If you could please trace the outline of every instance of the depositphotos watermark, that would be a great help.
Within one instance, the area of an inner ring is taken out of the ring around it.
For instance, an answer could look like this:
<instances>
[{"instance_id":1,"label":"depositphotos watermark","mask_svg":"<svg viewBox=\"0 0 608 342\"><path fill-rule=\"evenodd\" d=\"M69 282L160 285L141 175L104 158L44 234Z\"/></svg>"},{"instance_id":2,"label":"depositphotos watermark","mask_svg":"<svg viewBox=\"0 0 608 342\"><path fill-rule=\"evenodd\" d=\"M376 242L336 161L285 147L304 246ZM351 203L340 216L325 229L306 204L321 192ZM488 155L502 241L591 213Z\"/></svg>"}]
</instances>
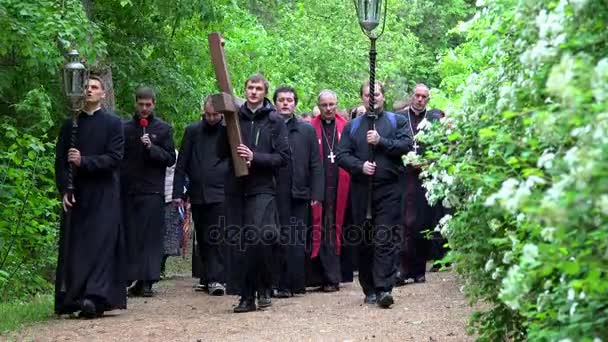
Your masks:
<instances>
[{"instance_id":1,"label":"depositphotos watermark","mask_svg":"<svg viewBox=\"0 0 608 342\"><path fill-rule=\"evenodd\" d=\"M244 249L248 246L300 246L304 244L310 245L311 241L331 242L335 243L338 238L335 224L328 228L317 229L300 221L292 219L289 225L268 224L264 225L245 224L241 225L227 223L225 217L219 217L218 224L210 225L203 239L206 243L227 245ZM362 244L388 245L401 244L403 240L401 225L370 225L366 224L356 225L351 224L342 227L341 246L358 246Z\"/></svg>"}]
</instances>

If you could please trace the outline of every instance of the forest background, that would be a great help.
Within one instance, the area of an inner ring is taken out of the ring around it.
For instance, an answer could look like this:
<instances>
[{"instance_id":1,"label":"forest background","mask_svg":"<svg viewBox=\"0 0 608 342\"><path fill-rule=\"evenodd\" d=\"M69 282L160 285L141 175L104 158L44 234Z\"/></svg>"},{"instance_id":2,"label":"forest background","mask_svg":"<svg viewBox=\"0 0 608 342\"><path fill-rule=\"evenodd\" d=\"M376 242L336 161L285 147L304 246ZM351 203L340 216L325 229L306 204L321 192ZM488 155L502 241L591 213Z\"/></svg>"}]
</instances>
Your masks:
<instances>
[{"instance_id":1,"label":"forest background","mask_svg":"<svg viewBox=\"0 0 608 342\"><path fill-rule=\"evenodd\" d=\"M465 291L472 303L484 301L482 308L473 316L471 330L483 341L513 340L608 341L608 176L607 106L608 94L608 2L601 0L491 0L390 0L385 34L378 42L378 78L386 84L388 102L405 99L415 83L424 82L433 88L433 105L447 111L447 119L426 129L418 138L432 146L424 157L429 198L454 208L453 216L442 221L441 228L453 251L449 257L463 278ZM53 178L54 143L60 123L67 117L61 83L61 69L68 49L76 47L92 69L105 75L111 87L111 106L125 119L133 112L133 92L139 84L153 86L158 93L158 114L173 126L178 144L186 124L200 119L200 98L217 90L208 52L207 33L218 30L225 37L227 62L236 93L242 95L243 81L254 72L264 73L273 88L283 84L295 86L301 98L299 111L310 111L321 88L335 89L344 110L358 103L358 85L368 77L368 40L360 30L350 0L218 0L212 1L100 0L0 0L0 123L0 248L0 311L44 298L47 316L56 255L59 206Z\"/></svg>"}]
</instances>

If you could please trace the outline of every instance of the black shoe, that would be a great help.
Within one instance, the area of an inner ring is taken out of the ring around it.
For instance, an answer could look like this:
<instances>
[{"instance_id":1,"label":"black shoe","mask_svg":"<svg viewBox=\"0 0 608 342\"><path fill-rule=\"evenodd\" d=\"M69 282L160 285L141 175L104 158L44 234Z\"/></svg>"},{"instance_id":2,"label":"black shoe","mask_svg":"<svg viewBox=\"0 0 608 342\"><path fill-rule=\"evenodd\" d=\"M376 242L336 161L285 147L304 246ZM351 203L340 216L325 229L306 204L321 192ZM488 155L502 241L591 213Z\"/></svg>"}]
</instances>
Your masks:
<instances>
[{"instance_id":1,"label":"black shoe","mask_svg":"<svg viewBox=\"0 0 608 342\"><path fill-rule=\"evenodd\" d=\"M395 287L399 287L404 286L407 284L406 281L406 279L400 276L397 276L395 280Z\"/></svg>"},{"instance_id":2,"label":"black shoe","mask_svg":"<svg viewBox=\"0 0 608 342\"><path fill-rule=\"evenodd\" d=\"M85 298L82 303L81 306L81 310L79 314L79 317L87 319L92 319L98 317L97 313L97 309L95 304L94 301L88 298Z\"/></svg>"},{"instance_id":3,"label":"black shoe","mask_svg":"<svg viewBox=\"0 0 608 342\"><path fill-rule=\"evenodd\" d=\"M339 285L337 284L325 284L327 285L323 285L321 290L324 292L330 293L331 292L335 292L339 291Z\"/></svg>"},{"instance_id":4,"label":"black shoe","mask_svg":"<svg viewBox=\"0 0 608 342\"><path fill-rule=\"evenodd\" d=\"M154 295L154 293L152 289L152 284L146 282L143 287L143 291L142 296L145 297L153 297Z\"/></svg>"},{"instance_id":5,"label":"black shoe","mask_svg":"<svg viewBox=\"0 0 608 342\"><path fill-rule=\"evenodd\" d=\"M272 305L271 296L271 290L269 289L267 290L262 290L258 292L258 307L260 308L264 308L268 307Z\"/></svg>"},{"instance_id":6,"label":"black shoe","mask_svg":"<svg viewBox=\"0 0 608 342\"><path fill-rule=\"evenodd\" d=\"M131 297L139 297L143 296L143 283L140 281L136 281L135 284L128 288L127 293L128 296Z\"/></svg>"},{"instance_id":7,"label":"black shoe","mask_svg":"<svg viewBox=\"0 0 608 342\"><path fill-rule=\"evenodd\" d=\"M390 292L381 292L378 299L377 304L382 308L390 308L390 306L394 304L394 300Z\"/></svg>"},{"instance_id":8,"label":"black shoe","mask_svg":"<svg viewBox=\"0 0 608 342\"><path fill-rule=\"evenodd\" d=\"M274 292L274 297L279 298L288 298L293 296L293 293L289 290L276 290L275 294Z\"/></svg>"},{"instance_id":9,"label":"black shoe","mask_svg":"<svg viewBox=\"0 0 608 342\"><path fill-rule=\"evenodd\" d=\"M234 313L242 313L255 311L257 310L255 302L253 298L245 298L241 297L241 298L238 305L233 309Z\"/></svg>"},{"instance_id":10,"label":"black shoe","mask_svg":"<svg viewBox=\"0 0 608 342\"><path fill-rule=\"evenodd\" d=\"M367 304L377 304L377 297L375 293L373 293L365 296L364 303Z\"/></svg>"},{"instance_id":11,"label":"black shoe","mask_svg":"<svg viewBox=\"0 0 608 342\"><path fill-rule=\"evenodd\" d=\"M414 278L414 282L417 283L424 283L426 282L425 275L419 275L421 276L417 276Z\"/></svg>"}]
</instances>

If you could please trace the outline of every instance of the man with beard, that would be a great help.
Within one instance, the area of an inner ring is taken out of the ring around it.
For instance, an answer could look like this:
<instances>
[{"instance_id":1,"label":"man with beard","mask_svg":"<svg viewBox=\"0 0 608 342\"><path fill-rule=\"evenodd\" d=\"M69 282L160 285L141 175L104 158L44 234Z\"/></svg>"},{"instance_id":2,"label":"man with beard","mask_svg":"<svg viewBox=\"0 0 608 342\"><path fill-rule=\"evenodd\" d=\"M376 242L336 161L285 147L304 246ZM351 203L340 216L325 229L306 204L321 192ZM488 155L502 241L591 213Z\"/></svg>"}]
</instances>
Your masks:
<instances>
[{"instance_id":1,"label":"man with beard","mask_svg":"<svg viewBox=\"0 0 608 342\"><path fill-rule=\"evenodd\" d=\"M364 106L374 111L376 115L368 113L353 120L347 124L338 148L338 164L351 174L351 209L354 225L363 229L363 237L359 247L359 280L365 295L364 303L376 303L383 308L389 308L394 302L391 292L393 287L396 270L395 262L402 222L401 203L402 196L398 186L403 174L401 156L411 149L411 139L408 135L405 118L396 114L384 111L384 87L380 84L370 87L369 83L364 83L359 90ZM376 106L371 109L369 104L370 96L374 96ZM371 218L367 218L368 200L371 200ZM376 88L372 93L369 88Z\"/></svg>"},{"instance_id":2,"label":"man with beard","mask_svg":"<svg viewBox=\"0 0 608 342\"><path fill-rule=\"evenodd\" d=\"M341 139L343 130L347 122L343 117L337 114L337 94L331 90L322 90L318 96L318 107L321 113L312 120L312 125L315 129L324 171L324 180L325 188L322 203L318 203L312 207L313 219L312 229L309 238L311 245L311 250L308 280L308 284L313 286L320 285L323 292L332 292L339 291L339 284L341 280L340 257L342 246L342 233L347 207L349 188L349 175L344 169L340 168L336 162L337 146Z\"/></svg>"},{"instance_id":3,"label":"man with beard","mask_svg":"<svg viewBox=\"0 0 608 342\"><path fill-rule=\"evenodd\" d=\"M271 305L273 250L278 238L278 215L276 203L277 188L276 183L276 170L288 164L290 156L286 127L283 118L278 114L269 100L265 98L269 87L268 83L264 77L257 73L248 78L245 84L246 101L241 107L238 113L242 142L236 149L239 156L245 160L249 168L249 175L235 178L232 163L225 184L226 234L230 245L229 264L231 279L228 283L230 292L231 281L235 281L240 297L239 305L233 309L235 313L256 311L256 293L258 298L257 306L263 308ZM230 153L227 135L223 133L218 142L218 153L221 158L229 158Z\"/></svg>"},{"instance_id":4,"label":"man with beard","mask_svg":"<svg viewBox=\"0 0 608 342\"><path fill-rule=\"evenodd\" d=\"M400 284L411 283L421 283L425 282L426 261L431 247L431 243L422 232L433 228L440 218L437 214L444 209L439 205L434 208L430 207L426 199L425 190L422 185L422 181L419 177L421 172L420 168L409 165L406 167L404 200L405 204L405 223L403 233L403 243L401 255L401 273L396 281ZM433 109L428 111L426 107L430 98L429 89L425 84L419 84L415 87L409 107L403 114L408 122L406 129L410 132L413 138L418 132L420 123L425 119L430 122L438 120L443 116L443 112ZM418 154L423 154L423 150L414 139L414 151Z\"/></svg>"},{"instance_id":5,"label":"man with beard","mask_svg":"<svg viewBox=\"0 0 608 342\"><path fill-rule=\"evenodd\" d=\"M295 89L288 87L280 87L275 91L273 99L278 112L285 120L287 128L291 157L288 165L279 169L278 186L278 202L279 216L281 223L281 235L280 244L281 254L279 270L278 290L274 296L281 298L291 297L295 293L305 293L305 243L306 229L310 222L310 208L323 200L323 188L322 165L320 161L319 148L314 128L309 124L298 118L293 114L299 100Z\"/></svg>"},{"instance_id":6,"label":"man with beard","mask_svg":"<svg viewBox=\"0 0 608 342\"><path fill-rule=\"evenodd\" d=\"M219 159L217 155L217 145L221 130L226 129L221 123L223 117L221 113L215 112L211 103L211 98L207 97L201 105L203 113L203 120L188 126L185 131L184 138L178 156L173 188L174 203L182 207L186 197L191 201L192 214L195 227L198 250L198 255L202 264L202 273L200 277L205 284L210 295L220 296L225 294L224 257L225 251L223 223L224 219L224 183L228 170L228 159ZM183 190L186 185L186 176L188 180L187 190L184 195Z\"/></svg>"},{"instance_id":7,"label":"man with beard","mask_svg":"<svg viewBox=\"0 0 608 342\"><path fill-rule=\"evenodd\" d=\"M79 311L82 317L90 318L101 317L105 311L116 309L126 309L126 294L123 267L125 250L121 225L120 204L119 168L123 153L123 134L121 120L108 110L101 107L101 102L105 95L105 87L102 80L92 75L87 82L84 108L77 118L78 126L75 145L70 147L70 135L72 127L72 120L68 120L62 127L56 147L55 172L57 186L63 201L63 213L61 227L55 289L55 312L60 315ZM73 189L68 186L69 172L69 163L74 167Z\"/></svg>"},{"instance_id":8,"label":"man with beard","mask_svg":"<svg viewBox=\"0 0 608 342\"><path fill-rule=\"evenodd\" d=\"M121 181L124 193L124 213L127 236L128 260L128 279L130 283L135 282L129 289L129 296L153 296L152 286L160 277L160 268L162 260L164 235L164 185L166 168L174 164L176 158L171 127L157 116L154 112L156 101L155 93L151 88L143 87L137 90L135 95L136 103L136 112L131 119L123 123L125 140L125 153L121 173Z\"/></svg>"}]
</instances>

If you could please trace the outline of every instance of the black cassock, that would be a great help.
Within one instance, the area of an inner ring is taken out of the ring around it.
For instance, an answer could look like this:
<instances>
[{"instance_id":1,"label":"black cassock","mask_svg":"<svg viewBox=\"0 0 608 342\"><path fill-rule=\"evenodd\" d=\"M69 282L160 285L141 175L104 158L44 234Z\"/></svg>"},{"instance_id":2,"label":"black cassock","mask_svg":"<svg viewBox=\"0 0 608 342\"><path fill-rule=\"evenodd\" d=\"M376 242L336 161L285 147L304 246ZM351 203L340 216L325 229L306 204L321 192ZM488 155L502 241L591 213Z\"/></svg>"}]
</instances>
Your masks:
<instances>
[{"instance_id":1,"label":"black cassock","mask_svg":"<svg viewBox=\"0 0 608 342\"><path fill-rule=\"evenodd\" d=\"M144 130L139 124L139 117L135 114L132 119L124 123L125 149L125 154L121 170L121 185L123 189L124 217L126 228L128 263L128 281L140 280L150 282L157 281L160 277L160 268L163 252L164 230L164 189L166 168L173 165L176 159L171 127L157 117L149 115L146 131L152 142L152 147L148 150L140 140Z\"/></svg>"},{"instance_id":2,"label":"black cassock","mask_svg":"<svg viewBox=\"0 0 608 342\"><path fill-rule=\"evenodd\" d=\"M76 168L74 179L76 202L71 211L71 220L66 220L65 212L62 217L55 291L55 313L60 314L72 313L80 310L81 301L86 297L95 301L103 310L126 309L126 294L124 274L125 250L123 231L121 224L119 169L120 162L123 156L123 133L120 119L106 110L101 109L90 115L81 112L78 121L78 130L76 146L82 157L80 167ZM57 142L55 168L57 186L60 194L66 193L67 187L67 153L70 146L71 119L63 125ZM67 221L72 221L68 230L66 226Z\"/></svg>"},{"instance_id":3,"label":"black cassock","mask_svg":"<svg viewBox=\"0 0 608 342\"><path fill-rule=\"evenodd\" d=\"M439 204L432 207L428 204L426 197L426 191L422 185L422 180L419 178L421 170L407 165L405 176L404 209L405 218L403 234L403 244L400 259L402 278L414 278L424 276L426 269L426 262L430 255L432 243L422 232L434 228L444 213L445 209ZM418 126L424 118L431 122L439 119L444 116L443 112L436 110L427 110L417 115L411 109L401 114L404 115L408 121L407 129L411 132L413 136L418 133ZM424 155L423 147L418 147L416 143L417 154Z\"/></svg>"},{"instance_id":4,"label":"black cassock","mask_svg":"<svg viewBox=\"0 0 608 342\"><path fill-rule=\"evenodd\" d=\"M341 259L336 250L336 229L335 224L336 220L335 216L337 203L338 175L338 163L331 163L330 158L322 158L324 174L325 185L323 205L323 214L321 226L321 243L318 257L311 260L307 260L308 264L307 271L307 286L339 285L342 277L341 270ZM335 120L328 123L321 119L322 135L328 139L321 139L322 147L323 151L333 151L337 146L338 136L334 137L337 133ZM308 241L312 241L312 228L309 232ZM328 145L330 140L333 145Z\"/></svg>"}]
</instances>

